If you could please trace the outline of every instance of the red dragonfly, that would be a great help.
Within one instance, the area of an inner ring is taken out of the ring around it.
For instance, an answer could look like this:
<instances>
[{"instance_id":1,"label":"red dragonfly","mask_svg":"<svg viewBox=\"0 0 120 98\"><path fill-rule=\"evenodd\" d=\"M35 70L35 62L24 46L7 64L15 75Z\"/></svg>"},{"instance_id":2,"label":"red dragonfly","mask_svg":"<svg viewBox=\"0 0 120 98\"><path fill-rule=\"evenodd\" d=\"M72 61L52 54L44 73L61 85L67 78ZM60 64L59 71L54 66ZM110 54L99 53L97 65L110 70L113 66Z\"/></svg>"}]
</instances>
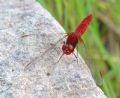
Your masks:
<instances>
[{"instance_id":1,"label":"red dragonfly","mask_svg":"<svg viewBox=\"0 0 120 98\"><path fill-rule=\"evenodd\" d=\"M67 38L66 43L65 41L62 47L63 54L62 54L60 58L64 55L64 54L69 55L72 53L75 55L73 52L74 52L74 50L76 47L78 43L83 43L84 45L84 43L81 37L84 33L90 24L92 20L92 15L90 15L88 16L82 20L82 21L78 26L75 31L76 32L71 32L67 33L66 37L67 35Z\"/></svg>"},{"instance_id":2,"label":"red dragonfly","mask_svg":"<svg viewBox=\"0 0 120 98\"><path fill-rule=\"evenodd\" d=\"M45 55L48 51L54 48L56 44L60 42L63 38L67 37L66 43L64 40L64 43L62 47L63 54L61 56L58 61L59 63L59 61L62 57L64 54L69 55L72 53L76 56L74 53L74 49L75 49L78 43L83 43L84 45L84 43L81 37L84 33L90 24L92 20L92 15L90 15L88 16L82 20L82 21L78 26L74 32L70 32L65 35L64 37L59 40L53 45L51 46L53 47L48 48L41 56L41 57ZM36 60L36 59L40 58L38 57L36 58L26 65L26 67ZM26 35L24 36L22 37L24 37L28 36Z\"/></svg>"},{"instance_id":3,"label":"red dragonfly","mask_svg":"<svg viewBox=\"0 0 120 98\"><path fill-rule=\"evenodd\" d=\"M58 63L60 59L61 59L64 54L66 55L70 55L72 53L76 56L74 57L78 57L74 54L74 49L75 49L78 43L83 43L85 46L84 42L81 37L85 32L89 26L92 20L92 15L87 15L89 16L85 17L75 30L74 32L70 32L65 35L64 37L59 40L51 47L44 52L41 56L45 56L43 55L46 54L49 50L53 49L58 42L61 42L59 41L63 39L63 38L67 37L66 41L64 41L64 43L62 47L63 54L61 55L58 61ZM26 65L26 67L36 60L36 59L40 58L38 57L36 58ZM98 73L99 77L100 77L100 76Z\"/></svg>"},{"instance_id":4,"label":"red dragonfly","mask_svg":"<svg viewBox=\"0 0 120 98\"><path fill-rule=\"evenodd\" d=\"M83 50L86 50L86 46L85 46L84 42L81 37L85 32L89 26L92 20L92 15L88 15L88 16L84 18L80 24L78 26L74 32L70 32L66 34L68 35L64 36L67 37L66 42L64 40L64 43L62 47L63 54L61 56L58 61L59 63L59 61L62 57L64 54L69 55L70 55L72 52L77 59L77 57L74 53L74 49L75 49L78 43L82 43L84 45L85 49ZM88 64L90 69L92 72L93 78L97 81L95 82L99 85L103 84L102 83L101 75L98 69L95 65L92 64L92 66ZM89 56L89 55L88 51L86 51L88 56ZM94 62L89 61L92 63Z\"/></svg>"}]
</instances>

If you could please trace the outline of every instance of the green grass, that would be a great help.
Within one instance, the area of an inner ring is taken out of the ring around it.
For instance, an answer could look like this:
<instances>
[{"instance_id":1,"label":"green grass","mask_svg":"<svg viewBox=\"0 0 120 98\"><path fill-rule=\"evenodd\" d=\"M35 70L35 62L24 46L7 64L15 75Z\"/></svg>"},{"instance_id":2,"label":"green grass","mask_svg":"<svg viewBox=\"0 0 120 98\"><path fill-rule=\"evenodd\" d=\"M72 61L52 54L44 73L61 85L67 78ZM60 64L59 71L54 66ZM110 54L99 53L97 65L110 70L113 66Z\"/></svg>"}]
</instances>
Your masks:
<instances>
[{"instance_id":1,"label":"green grass","mask_svg":"<svg viewBox=\"0 0 120 98\"><path fill-rule=\"evenodd\" d=\"M102 89L104 92L108 97L109 98L120 98L120 70L120 28L119 30L120 24L120 0L36 0L42 5L55 17L64 28L67 31L74 31L76 27L84 17L85 17L89 14L93 14L93 20L90 26L85 34L84 33L83 39L85 42L89 50L88 51L92 54L90 58L94 58L95 64L99 65L102 73L103 79L104 80L103 83Z\"/></svg>"}]
</instances>

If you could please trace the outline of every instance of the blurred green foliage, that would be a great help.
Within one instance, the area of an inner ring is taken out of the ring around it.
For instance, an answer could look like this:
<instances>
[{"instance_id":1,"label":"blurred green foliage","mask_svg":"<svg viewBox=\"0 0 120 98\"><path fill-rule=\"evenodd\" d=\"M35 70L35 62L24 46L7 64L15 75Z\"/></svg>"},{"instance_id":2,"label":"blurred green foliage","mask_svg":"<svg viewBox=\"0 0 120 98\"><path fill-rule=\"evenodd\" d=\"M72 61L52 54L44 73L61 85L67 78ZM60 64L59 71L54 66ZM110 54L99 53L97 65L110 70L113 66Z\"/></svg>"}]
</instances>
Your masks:
<instances>
[{"instance_id":1,"label":"blurred green foliage","mask_svg":"<svg viewBox=\"0 0 120 98\"><path fill-rule=\"evenodd\" d=\"M83 36L83 39L89 50L88 51L92 54L90 58L94 58L95 63L100 66L100 69L102 73L103 78L103 82L102 89L108 97L109 98L120 98L120 28L119 30L120 24L120 0L36 0L42 5L59 21L66 31L74 31L76 27L84 17L85 17L89 14L92 14L93 16L93 20L90 26L87 31Z\"/></svg>"}]
</instances>

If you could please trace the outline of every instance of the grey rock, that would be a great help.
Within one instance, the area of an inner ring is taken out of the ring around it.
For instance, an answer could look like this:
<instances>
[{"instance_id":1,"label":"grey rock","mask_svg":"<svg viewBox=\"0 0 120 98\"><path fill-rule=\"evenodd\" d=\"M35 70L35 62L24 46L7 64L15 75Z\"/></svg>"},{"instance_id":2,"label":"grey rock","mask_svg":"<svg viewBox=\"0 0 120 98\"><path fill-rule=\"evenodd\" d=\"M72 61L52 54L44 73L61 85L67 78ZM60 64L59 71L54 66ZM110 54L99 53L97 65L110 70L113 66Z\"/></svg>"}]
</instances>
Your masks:
<instances>
[{"instance_id":1,"label":"grey rock","mask_svg":"<svg viewBox=\"0 0 120 98\"><path fill-rule=\"evenodd\" d=\"M0 0L0 98L107 98L104 94L96 85L87 66L80 56L78 64L74 55L64 56L62 58L58 63L55 63L59 58L62 52L61 48L63 41L59 42L53 49L49 49L44 55L42 55L48 48L53 46L59 39L63 37L64 33L63 28L59 24L42 6L33 0ZM30 64L27 66L28 62Z\"/></svg>"}]
</instances>

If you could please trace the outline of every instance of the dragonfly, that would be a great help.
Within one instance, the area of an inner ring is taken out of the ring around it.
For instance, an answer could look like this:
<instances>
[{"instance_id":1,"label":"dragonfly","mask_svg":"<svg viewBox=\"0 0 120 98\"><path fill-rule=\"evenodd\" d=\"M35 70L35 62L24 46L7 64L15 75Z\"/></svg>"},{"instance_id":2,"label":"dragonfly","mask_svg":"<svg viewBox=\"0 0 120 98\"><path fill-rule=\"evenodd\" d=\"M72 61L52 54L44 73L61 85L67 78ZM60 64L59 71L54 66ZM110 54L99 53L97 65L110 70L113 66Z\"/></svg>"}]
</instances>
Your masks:
<instances>
[{"instance_id":1,"label":"dragonfly","mask_svg":"<svg viewBox=\"0 0 120 98\"><path fill-rule=\"evenodd\" d=\"M62 48L62 52L63 52L59 59L58 58L57 64L63 56L64 55L69 55L73 54L77 59L77 57L74 52L74 51L77 47L77 45L82 43L84 45L85 49L87 49L85 44L82 38L82 36L88 28L89 27L91 22L92 22L92 19L93 17L91 13L90 15L86 16L80 23L77 27L74 32L65 33L67 34L60 39L53 45L44 52L41 56L41 57L45 55L49 50L53 49L56 45L57 44L63 39L66 38L66 41L63 42ZM97 77L97 81L99 82L99 80L101 81L102 79L101 80L101 75L99 73L101 72L97 72L97 74L96 74L97 76L94 76L95 74L92 76L96 78ZM36 61L34 60L36 60L40 57L36 57L36 58L27 64L26 67L30 65L32 63ZM91 69L93 68L93 67L88 67ZM94 69L95 70L97 69L95 66ZM101 85L101 82L99 83L96 84L99 84Z\"/></svg>"},{"instance_id":2,"label":"dragonfly","mask_svg":"<svg viewBox=\"0 0 120 98\"><path fill-rule=\"evenodd\" d=\"M82 21L78 26L74 32L71 32L67 33L66 37L67 35L67 39L65 43L65 40L64 43L62 47L63 54L61 56L59 60L61 59L61 58L64 54L69 55L72 53L76 56L74 57L78 57L74 54L74 49L76 48L78 43L83 43L85 47L85 45L84 42L81 37L84 33L90 24L92 20L92 15L88 15L87 17L82 20Z\"/></svg>"}]
</instances>

